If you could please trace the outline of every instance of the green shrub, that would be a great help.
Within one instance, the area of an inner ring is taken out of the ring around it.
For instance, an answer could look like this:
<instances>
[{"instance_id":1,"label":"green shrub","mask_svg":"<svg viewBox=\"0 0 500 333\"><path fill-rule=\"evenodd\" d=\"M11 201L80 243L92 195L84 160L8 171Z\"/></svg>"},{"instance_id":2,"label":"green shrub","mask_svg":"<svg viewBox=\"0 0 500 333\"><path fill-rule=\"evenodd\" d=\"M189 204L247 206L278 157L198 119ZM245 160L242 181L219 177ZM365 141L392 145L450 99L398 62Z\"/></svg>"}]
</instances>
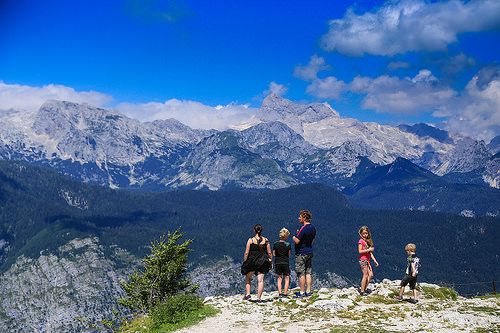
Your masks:
<instances>
[{"instance_id":1,"label":"green shrub","mask_svg":"<svg viewBox=\"0 0 500 333\"><path fill-rule=\"evenodd\" d=\"M137 270L129 275L130 282L121 281L121 285L128 297L119 300L118 304L126 307L135 313L149 313L159 304L166 304L168 299L177 294L181 294L189 288L188 293L194 293L199 285L192 285L187 274L187 257L188 253L194 251L188 247L194 241L190 239L181 244L177 244L184 234L177 229L172 235L169 231L166 239L164 235L158 240L151 241L151 254L142 260L144 264L143 268Z\"/></svg>"},{"instance_id":2,"label":"green shrub","mask_svg":"<svg viewBox=\"0 0 500 333\"><path fill-rule=\"evenodd\" d=\"M203 307L203 302L201 298L195 294L188 293L190 294L179 294L172 296L166 298L163 303L159 303L155 308L151 310L150 315L153 327L159 327L166 324L176 324L186 319L193 312Z\"/></svg>"}]
</instances>

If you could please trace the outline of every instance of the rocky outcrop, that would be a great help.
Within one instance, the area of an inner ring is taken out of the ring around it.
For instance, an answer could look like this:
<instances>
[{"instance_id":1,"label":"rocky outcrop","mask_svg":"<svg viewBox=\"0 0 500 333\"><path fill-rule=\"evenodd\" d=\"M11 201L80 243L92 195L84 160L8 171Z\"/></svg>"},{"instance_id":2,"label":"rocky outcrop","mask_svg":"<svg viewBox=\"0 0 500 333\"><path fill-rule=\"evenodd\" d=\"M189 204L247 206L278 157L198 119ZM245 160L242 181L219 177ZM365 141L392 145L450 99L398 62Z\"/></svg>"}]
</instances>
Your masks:
<instances>
[{"instance_id":1,"label":"rocky outcrop","mask_svg":"<svg viewBox=\"0 0 500 333\"><path fill-rule=\"evenodd\" d=\"M369 285L373 292L369 295L361 298L356 288L331 289L325 288L314 291L313 296L299 299L287 298L278 298L277 292L264 293L262 304L242 300L242 295L226 297L206 297L205 302L221 311L214 317L206 319L197 325L180 330L179 332L298 332L411 332L421 331L442 332L459 332L497 331L500 327L500 297L473 298L469 299L457 296L450 290L433 284L419 283L419 301L416 305L408 301L412 295L407 287L403 302L392 298L399 290L399 281L384 280L383 282Z\"/></svg>"},{"instance_id":2,"label":"rocky outcrop","mask_svg":"<svg viewBox=\"0 0 500 333\"><path fill-rule=\"evenodd\" d=\"M113 310L117 310L119 314L124 315L128 313L124 308L117 305L117 300L124 297L124 293L120 285L120 280L125 280L136 262L135 258L125 251L116 247L107 248L100 244L97 238L73 239L54 253L43 253L36 259L20 256L7 272L0 276L0 288L2 296L0 306L0 332L80 332L87 326L79 318L92 322L114 318Z\"/></svg>"}]
</instances>

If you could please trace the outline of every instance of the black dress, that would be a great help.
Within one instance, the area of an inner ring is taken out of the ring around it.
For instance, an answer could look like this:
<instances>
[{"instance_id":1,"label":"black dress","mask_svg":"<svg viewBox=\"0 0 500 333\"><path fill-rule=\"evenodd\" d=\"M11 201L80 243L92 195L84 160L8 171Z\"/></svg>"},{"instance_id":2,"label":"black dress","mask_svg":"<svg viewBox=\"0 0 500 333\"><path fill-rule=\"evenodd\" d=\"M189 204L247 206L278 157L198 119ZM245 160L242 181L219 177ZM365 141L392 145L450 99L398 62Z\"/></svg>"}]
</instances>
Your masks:
<instances>
[{"instance_id":1,"label":"black dress","mask_svg":"<svg viewBox=\"0 0 500 333\"><path fill-rule=\"evenodd\" d=\"M260 257L264 255L268 257L267 251L267 247L268 241L260 246L252 242L250 245L249 253L247 259L243 263L241 267L241 271L242 275L246 275L250 272L259 272L265 274L269 272L270 266L269 264L259 264L258 262Z\"/></svg>"}]
</instances>

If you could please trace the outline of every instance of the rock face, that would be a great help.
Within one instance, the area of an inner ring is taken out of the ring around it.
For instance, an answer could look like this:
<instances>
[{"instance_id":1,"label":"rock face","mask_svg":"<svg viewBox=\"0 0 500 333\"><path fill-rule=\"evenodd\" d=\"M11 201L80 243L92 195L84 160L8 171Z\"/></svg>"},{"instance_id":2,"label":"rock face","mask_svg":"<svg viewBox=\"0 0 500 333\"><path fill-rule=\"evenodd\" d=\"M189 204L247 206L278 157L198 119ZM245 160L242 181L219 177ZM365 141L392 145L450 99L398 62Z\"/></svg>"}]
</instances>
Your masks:
<instances>
[{"instance_id":1,"label":"rock face","mask_svg":"<svg viewBox=\"0 0 500 333\"><path fill-rule=\"evenodd\" d=\"M0 288L2 295L0 306L0 332L78 332L83 330L86 326L79 318L93 322L101 320L114 318L113 310L117 310L122 316L129 313L122 307L117 306L117 300L125 296L119 281L127 279L131 268L137 263L135 258L126 252L116 247L106 248L99 244L98 238L87 238L85 239L76 239L59 248L57 254L50 253L42 254L35 260L21 256L7 272L0 276Z\"/></svg>"},{"instance_id":2,"label":"rock face","mask_svg":"<svg viewBox=\"0 0 500 333\"><path fill-rule=\"evenodd\" d=\"M254 303L242 300L242 295L226 297L207 297L204 302L222 311L214 317L206 319L198 325L180 330L179 332L333 332L413 332L420 331L443 332L487 332L497 331L500 327L500 301L498 297L468 299L456 296L447 289L431 284L419 283L419 302L415 304L410 303L411 292L407 288L403 301L394 300L391 296L398 293L400 281L385 280L380 283L371 284L372 294L361 298L355 288L334 289L322 288L313 292L313 296L299 299L287 298L278 298L277 292L264 293L263 303Z\"/></svg>"}]
</instances>

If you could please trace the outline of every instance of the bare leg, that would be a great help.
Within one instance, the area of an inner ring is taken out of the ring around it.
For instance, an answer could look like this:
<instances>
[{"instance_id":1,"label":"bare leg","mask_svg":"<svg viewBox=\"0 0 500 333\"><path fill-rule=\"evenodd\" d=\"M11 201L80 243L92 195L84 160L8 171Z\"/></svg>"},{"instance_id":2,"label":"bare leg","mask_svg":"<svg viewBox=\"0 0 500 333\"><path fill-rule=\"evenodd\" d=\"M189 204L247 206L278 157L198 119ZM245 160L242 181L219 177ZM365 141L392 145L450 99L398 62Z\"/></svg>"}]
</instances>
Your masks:
<instances>
[{"instance_id":1,"label":"bare leg","mask_svg":"<svg viewBox=\"0 0 500 333\"><path fill-rule=\"evenodd\" d=\"M282 277L283 276L279 275L277 277L277 283L278 293L281 294L282 292Z\"/></svg>"},{"instance_id":2,"label":"bare leg","mask_svg":"<svg viewBox=\"0 0 500 333\"><path fill-rule=\"evenodd\" d=\"M312 280L312 276L310 274L306 274L306 281L307 287L307 291L309 294L311 290Z\"/></svg>"},{"instance_id":3,"label":"bare leg","mask_svg":"<svg viewBox=\"0 0 500 333\"><path fill-rule=\"evenodd\" d=\"M265 274L261 273L257 273L258 285L258 291L257 298L260 299L262 295L264 287L264 278Z\"/></svg>"},{"instance_id":4,"label":"bare leg","mask_svg":"<svg viewBox=\"0 0 500 333\"><path fill-rule=\"evenodd\" d=\"M361 266L362 271L363 275L362 279L361 284L360 292L365 292L367 288L369 281L369 267L367 266Z\"/></svg>"},{"instance_id":5,"label":"bare leg","mask_svg":"<svg viewBox=\"0 0 500 333\"><path fill-rule=\"evenodd\" d=\"M245 277L245 281L246 295L250 295L251 291L251 278L254 273L255 272L249 272Z\"/></svg>"},{"instance_id":6,"label":"bare leg","mask_svg":"<svg viewBox=\"0 0 500 333\"><path fill-rule=\"evenodd\" d=\"M370 282L373 277L373 271L371 265L368 265L368 275L366 283L365 290L365 292L368 287Z\"/></svg>"},{"instance_id":7,"label":"bare leg","mask_svg":"<svg viewBox=\"0 0 500 333\"><path fill-rule=\"evenodd\" d=\"M289 276L285 276L284 279L285 283L284 284L284 294L287 295L288 295L288 291L290 278Z\"/></svg>"},{"instance_id":8,"label":"bare leg","mask_svg":"<svg viewBox=\"0 0 500 333\"><path fill-rule=\"evenodd\" d=\"M305 292L305 287L306 279L305 275L301 275L299 278L300 292L303 293Z\"/></svg>"}]
</instances>

